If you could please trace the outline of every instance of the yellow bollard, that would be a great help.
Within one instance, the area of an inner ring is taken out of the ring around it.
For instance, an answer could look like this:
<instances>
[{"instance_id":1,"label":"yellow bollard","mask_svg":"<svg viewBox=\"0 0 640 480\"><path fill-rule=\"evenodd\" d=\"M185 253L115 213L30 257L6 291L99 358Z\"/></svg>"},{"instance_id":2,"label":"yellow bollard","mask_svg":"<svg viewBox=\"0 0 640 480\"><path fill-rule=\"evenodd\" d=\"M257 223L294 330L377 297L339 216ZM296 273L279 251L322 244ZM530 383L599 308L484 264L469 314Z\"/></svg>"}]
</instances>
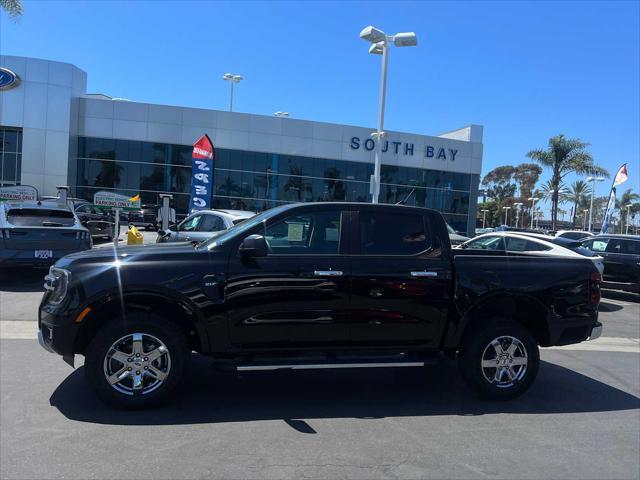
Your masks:
<instances>
[{"instance_id":1,"label":"yellow bollard","mask_svg":"<svg viewBox=\"0 0 640 480\"><path fill-rule=\"evenodd\" d=\"M130 245L142 245L143 243L143 236L134 225L131 225L130 228L127 233L127 244Z\"/></svg>"}]
</instances>

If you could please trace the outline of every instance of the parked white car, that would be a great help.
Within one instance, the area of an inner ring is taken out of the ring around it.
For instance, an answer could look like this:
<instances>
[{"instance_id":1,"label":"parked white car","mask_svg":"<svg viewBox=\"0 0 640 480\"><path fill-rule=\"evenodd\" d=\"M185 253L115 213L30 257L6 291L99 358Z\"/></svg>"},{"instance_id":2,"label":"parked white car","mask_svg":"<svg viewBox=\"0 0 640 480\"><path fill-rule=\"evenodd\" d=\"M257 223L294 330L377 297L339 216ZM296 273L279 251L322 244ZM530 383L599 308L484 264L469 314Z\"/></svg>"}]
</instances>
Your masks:
<instances>
[{"instance_id":1,"label":"parked white car","mask_svg":"<svg viewBox=\"0 0 640 480\"><path fill-rule=\"evenodd\" d=\"M581 246L580 242L563 238L524 232L501 232L497 231L478 236L455 248L470 250L477 250L492 251L498 254L534 254L547 256L574 257L587 258L591 260L602 275L604 271L604 259L596 255L590 250Z\"/></svg>"},{"instance_id":2,"label":"parked white car","mask_svg":"<svg viewBox=\"0 0 640 480\"><path fill-rule=\"evenodd\" d=\"M559 230L555 235L555 237L562 238L566 238L572 240L579 240L585 238L594 236L594 234L590 232L586 231L574 230Z\"/></svg>"},{"instance_id":3,"label":"parked white car","mask_svg":"<svg viewBox=\"0 0 640 480\"><path fill-rule=\"evenodd\" d=\"M227 229L245 220L254 216L255 212L236 210L201 210L189 216L167 232L161 231L158 234L157 243L178 242L198 242L206 240Z\"/></svg>"}]
</instances>

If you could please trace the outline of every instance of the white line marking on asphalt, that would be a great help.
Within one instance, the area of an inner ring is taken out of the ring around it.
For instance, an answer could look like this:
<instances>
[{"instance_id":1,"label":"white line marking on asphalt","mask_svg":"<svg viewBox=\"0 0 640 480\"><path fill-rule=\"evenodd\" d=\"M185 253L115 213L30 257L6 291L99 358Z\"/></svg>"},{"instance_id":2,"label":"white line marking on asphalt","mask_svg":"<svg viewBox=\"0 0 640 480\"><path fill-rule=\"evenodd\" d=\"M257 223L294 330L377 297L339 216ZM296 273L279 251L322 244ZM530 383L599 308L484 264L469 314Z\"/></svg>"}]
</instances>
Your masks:
<instances>
[{"instance_id":1,"label":"white line marking on asphalt","mask_svg":"<svg viewBox=\"0 0 640 480\"><path fill-rule=\"evenodd\" d=\"M0 339L24 339L37 340L37 322L29 321L0 321Z\"/></svg>"},{"instance_id":2,"label":"white line marking on asphalt","mask_svg":"<svg viewBox=\"0 0 640 480\"><path fill-rule=\"evenodd\" d=\"M592 351L618 352L633 353L640 353L640 339L617 337L601 337L595 340L583 342L581 343L563 346L558 346L543 348L543 350L569 350Z\"/></svg>"}]
</instances>

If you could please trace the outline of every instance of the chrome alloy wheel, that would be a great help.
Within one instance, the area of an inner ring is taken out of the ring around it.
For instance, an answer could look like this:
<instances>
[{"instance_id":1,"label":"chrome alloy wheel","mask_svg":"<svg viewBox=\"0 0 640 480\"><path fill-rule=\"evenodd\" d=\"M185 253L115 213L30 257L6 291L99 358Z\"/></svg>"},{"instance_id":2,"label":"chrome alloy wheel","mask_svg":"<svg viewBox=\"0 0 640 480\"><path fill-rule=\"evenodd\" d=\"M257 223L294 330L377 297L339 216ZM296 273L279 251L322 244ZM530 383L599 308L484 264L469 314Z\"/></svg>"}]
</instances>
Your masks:
<instances>
[{"instance_id":1,"label":"chrome alloy wheel","mask_svg":"<svg viewBox=\"0 0 640 480\"><path fill-rule=\"evenodd\" d=\"M143 395L148 394L160 387L169 374L171 366L171 359L167 347L157 338L149 334L137 333L131 333L115 341L109 349L104 359L103 370L108 383L113 388L119 392L128 395Z\"/></svg>"},{"instance_id":2,"label":"chrome alloy wheel","mask_svg":"<svg viewBox=\"0 0 640 480\"><path fill-rule=\"evenodd\" d=\"M522 342L515 337L507 336L501 336L491 341L486 347L483 352L481 362L481 367L482 373L486 381L499 388L511 388L523 379L527 369L528 360L526 348Z\"/></svg>"}]
</instances>

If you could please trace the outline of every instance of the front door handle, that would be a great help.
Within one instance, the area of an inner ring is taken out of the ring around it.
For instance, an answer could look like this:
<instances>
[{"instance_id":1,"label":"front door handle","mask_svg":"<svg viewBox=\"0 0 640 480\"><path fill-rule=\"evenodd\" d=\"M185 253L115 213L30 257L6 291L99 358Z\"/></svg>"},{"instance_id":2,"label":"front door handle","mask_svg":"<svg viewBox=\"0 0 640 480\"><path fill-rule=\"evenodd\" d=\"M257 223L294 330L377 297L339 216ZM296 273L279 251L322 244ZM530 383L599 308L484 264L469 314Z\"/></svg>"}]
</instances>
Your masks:
<instances>
[{"instance_id":1,"label":"front door handle","mask_svg":"<svg viewBox=\"0 0 640 480\"><path fill-rule=\"evenodd\" d=\"M410 272L412 277L422 278L429 277L433 278L438 276L438 273L433 271L412 271Z\"/></svg>"},{"instance_id":2,"label":"front door handle","mask_svg":"<svg viewBox=\"0 0 640 480\"><path fill-rule=\"evenodd\" d=\"M314 270L314 276L342 276L344 272L335 270L320 271L316 270L315 272Z\"/></svg>"}]
</instances>

